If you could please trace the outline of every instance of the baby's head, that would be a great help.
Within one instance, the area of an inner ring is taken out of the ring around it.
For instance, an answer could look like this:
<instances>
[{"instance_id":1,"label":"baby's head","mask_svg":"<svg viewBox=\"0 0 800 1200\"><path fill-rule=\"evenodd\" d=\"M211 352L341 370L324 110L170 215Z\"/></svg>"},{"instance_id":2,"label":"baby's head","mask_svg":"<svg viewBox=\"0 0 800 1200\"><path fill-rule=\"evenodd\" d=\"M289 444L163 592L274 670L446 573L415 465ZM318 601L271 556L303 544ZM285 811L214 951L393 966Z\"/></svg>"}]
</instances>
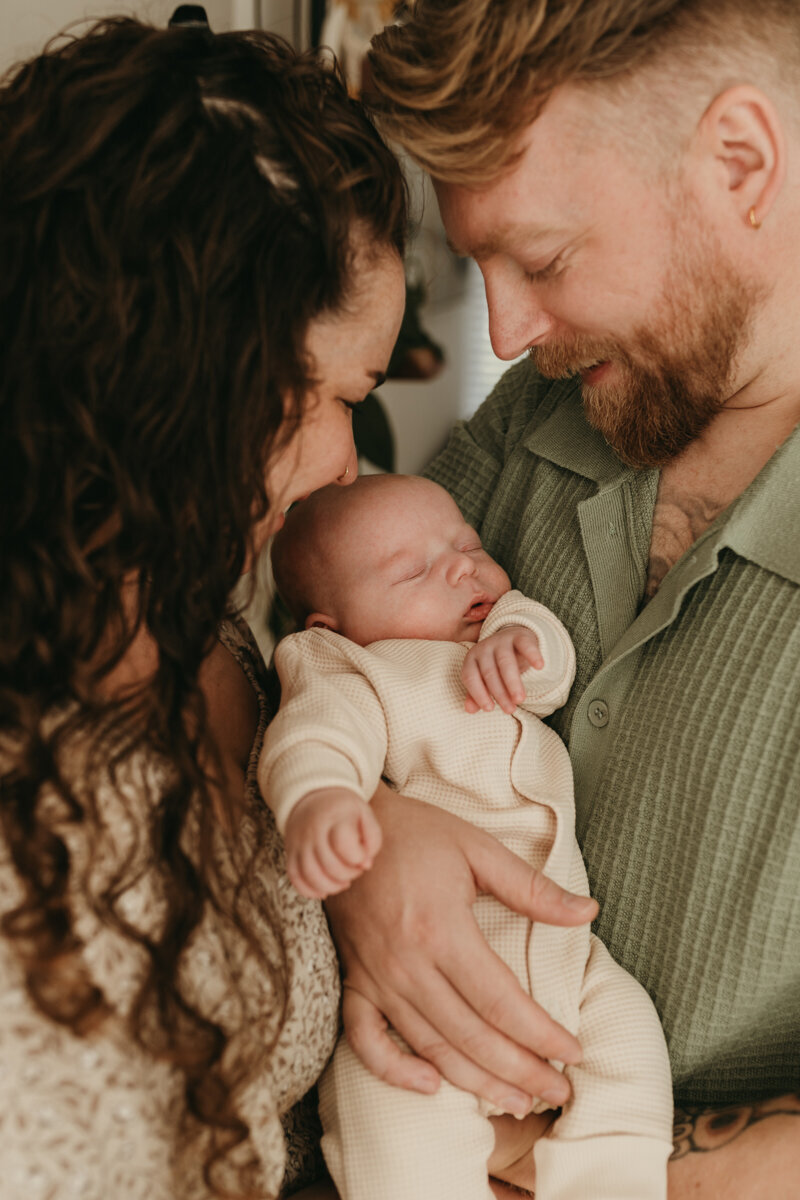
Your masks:
<instances>
[{"instance_id":1,"label":"baby's head","mask_svg":"<svg viewBox=\"0 0 800 1200\"><path fill-rule=\"evenodd\" d=\"M301 628L319 626L337 631L362 646L383 639L402 638L474 642L493 603L511 587L506 572L483 551L478 535L465 521L450 495L440 485L416 476L370 475L360 477L349 487L327 486L294 507L273 542L272 559L277 588Z\"/></svg>"}]
</instances>

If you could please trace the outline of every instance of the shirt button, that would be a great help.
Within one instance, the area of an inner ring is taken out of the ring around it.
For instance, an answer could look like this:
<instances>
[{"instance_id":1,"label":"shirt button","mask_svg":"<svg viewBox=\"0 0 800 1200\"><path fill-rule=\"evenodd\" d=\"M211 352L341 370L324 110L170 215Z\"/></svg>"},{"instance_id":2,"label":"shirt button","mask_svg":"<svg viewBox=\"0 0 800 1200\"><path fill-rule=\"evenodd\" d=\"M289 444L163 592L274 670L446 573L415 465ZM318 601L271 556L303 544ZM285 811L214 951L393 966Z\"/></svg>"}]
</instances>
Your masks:
<instances>
[{"instance_id":1,"label":"shirt button","mask_svg":"<svg viewBox=\"0 0 800 1200\"><path fill-rule=\"evenodd\" d=\"M603 728L609 723L609 710L607 705L604 701L595 699L590 702L588 708L588 718L591 724L597 728Z\"/></svg>"}]
</instances>

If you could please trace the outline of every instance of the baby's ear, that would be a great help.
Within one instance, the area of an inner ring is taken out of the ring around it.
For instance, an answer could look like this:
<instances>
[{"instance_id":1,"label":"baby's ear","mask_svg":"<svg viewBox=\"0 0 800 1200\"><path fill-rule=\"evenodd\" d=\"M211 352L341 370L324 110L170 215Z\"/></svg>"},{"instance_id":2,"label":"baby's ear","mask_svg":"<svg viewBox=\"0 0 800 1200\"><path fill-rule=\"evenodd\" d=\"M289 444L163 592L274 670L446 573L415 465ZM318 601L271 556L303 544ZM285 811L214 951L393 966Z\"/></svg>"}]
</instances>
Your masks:
<instances>
[{"instance_id":1,"label":"baby's ear","mask_svg":"<svg viewBox=\"0 0 800 1200\"><path fill-rule=\"evenodd\" d=\"M317 612L315 612L308 615L305 620L304 627L307 630L313 628L320 628L338 631L338 624L335 619L327 615Z\"/></svg>"}]
</instances>

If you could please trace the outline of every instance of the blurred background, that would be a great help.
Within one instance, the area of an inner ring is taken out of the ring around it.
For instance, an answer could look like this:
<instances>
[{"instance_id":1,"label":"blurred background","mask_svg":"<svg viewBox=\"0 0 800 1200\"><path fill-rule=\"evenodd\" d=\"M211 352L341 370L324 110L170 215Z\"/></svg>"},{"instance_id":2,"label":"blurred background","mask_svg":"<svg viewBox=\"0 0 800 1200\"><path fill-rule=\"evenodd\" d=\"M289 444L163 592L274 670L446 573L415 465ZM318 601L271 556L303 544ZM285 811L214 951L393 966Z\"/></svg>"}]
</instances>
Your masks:
<instances>
[{"instance_id":1,"label":"blurred background","mask_svg":"<svg viewBox=\"0 0 800 1200\"><path fill-rule=\"evenodd\" d=\"M448 251L434 195L428 180L409 162L404 163L412 198L413 231L406 262L408 293L407 315L391 378L380 388L378 416L385 416L393 442L393 469L402 473L418 473L443 444L454 421L472 414L507 366L494 356L489 341L485 298L480 273L472 262L457 259ZM207 0L204 6L214 32L262 27L280 33L299 48L330 46L344 66L351 91L358 95L364 83L363 58L372 34L394 18L397 0ZM141 0L130 4L113 0L0 0L0 71L38 52L51 37L99 16L131 15L158 25L166 25L176 6L172 0ZM257 595L247 614L265 653L271 645L267 618L270 582L266 562L259 565ZM361 470L374 469L366 457ZM369 430L362 437L369 446Z\"/></svg>"}]
</instances>

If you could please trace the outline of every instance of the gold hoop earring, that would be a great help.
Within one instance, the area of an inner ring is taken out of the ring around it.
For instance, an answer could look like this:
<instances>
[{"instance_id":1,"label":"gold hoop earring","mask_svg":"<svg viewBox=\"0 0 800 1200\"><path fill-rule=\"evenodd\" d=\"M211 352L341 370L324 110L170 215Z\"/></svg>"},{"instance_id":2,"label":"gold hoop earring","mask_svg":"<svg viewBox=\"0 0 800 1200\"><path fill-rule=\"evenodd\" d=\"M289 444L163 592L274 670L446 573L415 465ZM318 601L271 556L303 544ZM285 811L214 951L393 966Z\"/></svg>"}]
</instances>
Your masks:
<instances>
[{"instance_id":1,"label":"gold hoop earring","mask_svg":"<svg viewBox=\"0 0 800 1200\"><path fill-rule=\"evenodd\" d=\"M755 206L751 206L749 210L748 217L751 226L754 230L758 230L761 226L761 222L756 218Z\"/></svg>"}]
</instances>

